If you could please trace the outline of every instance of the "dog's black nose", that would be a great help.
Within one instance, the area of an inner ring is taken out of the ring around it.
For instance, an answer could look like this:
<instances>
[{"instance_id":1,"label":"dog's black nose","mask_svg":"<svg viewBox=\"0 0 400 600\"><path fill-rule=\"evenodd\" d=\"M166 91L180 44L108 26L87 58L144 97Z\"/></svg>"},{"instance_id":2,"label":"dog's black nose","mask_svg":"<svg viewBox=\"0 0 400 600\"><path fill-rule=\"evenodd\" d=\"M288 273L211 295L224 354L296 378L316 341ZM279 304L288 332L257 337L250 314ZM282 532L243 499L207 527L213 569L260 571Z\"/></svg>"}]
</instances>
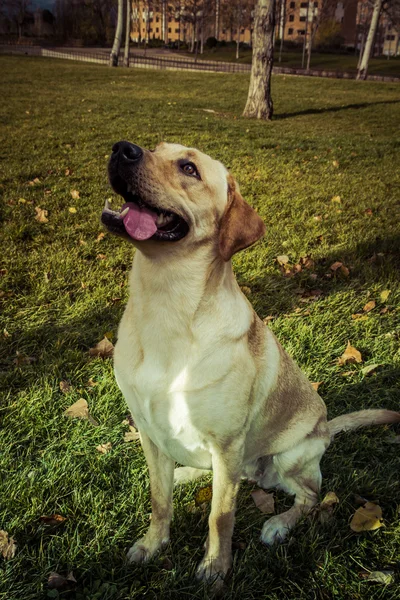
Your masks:
<instances>
[{"instance_id":1,"label":"dog's black nose","mask_svg":"<svg viewBox=\"0 0 400 600\"><path fill-rule=\"evenodd\" d=\"M127 163L138 162L142 158L143 154L142 149L138 146L129 142L125 141L120 141L112 147L113 158L117 158Z\"/></svg>"}]
</instances>

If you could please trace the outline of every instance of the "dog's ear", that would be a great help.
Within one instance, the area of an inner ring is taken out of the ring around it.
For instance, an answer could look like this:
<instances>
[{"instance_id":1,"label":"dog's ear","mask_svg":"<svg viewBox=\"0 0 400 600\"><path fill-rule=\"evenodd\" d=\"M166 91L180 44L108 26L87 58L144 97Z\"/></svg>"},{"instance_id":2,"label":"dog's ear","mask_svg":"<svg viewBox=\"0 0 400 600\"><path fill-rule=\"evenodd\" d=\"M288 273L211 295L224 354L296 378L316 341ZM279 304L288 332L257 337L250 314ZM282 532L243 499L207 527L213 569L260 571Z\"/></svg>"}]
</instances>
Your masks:
<instances>
[{"instance_id":1,"label":"dog's ear","mask_svg":"<svg viewBox=\"0 0 400 600\"><path fill-rule=\"evenodd\" d=\"M233 254L253 244L265 234L265 224L255 210L248 204L244 200L233 177L229 174L228 179L228 203L221 220L219 234L219 248L222 258L226 261L230 260Z\"/></svg>"}]
</instances>

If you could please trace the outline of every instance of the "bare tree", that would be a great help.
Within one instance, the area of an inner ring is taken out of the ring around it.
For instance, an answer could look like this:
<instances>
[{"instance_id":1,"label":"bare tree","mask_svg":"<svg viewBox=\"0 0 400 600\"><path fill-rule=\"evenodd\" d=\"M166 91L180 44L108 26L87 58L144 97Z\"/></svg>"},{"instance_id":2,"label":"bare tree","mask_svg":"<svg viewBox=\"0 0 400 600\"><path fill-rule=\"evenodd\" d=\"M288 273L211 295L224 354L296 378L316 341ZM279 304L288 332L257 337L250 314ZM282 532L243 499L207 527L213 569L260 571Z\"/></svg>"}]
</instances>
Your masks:
<instances>
[{"instance_id":1,"label":"bare tree","mask_svg":"<svg viewBox=\"0 0 400 600\"><path fill-rule=\"evenodd\" d=\"M367 38L365 43L364 50L362 56L361 63L358 70L357 79L361 80L365 80L367 78L369 62L372 51L377 30L382 7L383 0L375 0L374 5L371 22Z\"/></svg>"},{"instance_id":2,"label":"bare tree","mask_svg":"<svg viewBox=\"0 0 400 600\"><path fill-rule=\"evenodd\" d=\"M114 41L110 56L109 66L113 67L117 67L118 65L119 54L121 46L124 20L124 0L118 0L118 9L117 22Z\"/></svg>"},{"instance_id":3,"label":"bare tree","mask_svg":"<svg viewBox=\"0 0 400 600\"><path fill-rule=\"evenodd\" d=\"M31 8L31 0L3 0L2 5L7 11L7 15L14 21L17 26L18 32L18 40L21 40L22 36L22 30L24 22L26 18L27 9Z\"/></svg>"},{"instance_id":4,"label":"bare tree","mask_svg":"<svg viewBox=\"0 0 400 600\"><path fill-rule=\"evenodd\" d=\"M125 67L129 67L129 47L130 43L131 23L131 0L126 0L126 28L124 56L124 65Z\"/></svg>"},{"instance_id":5,"label":"bare tree","mask_svg":"<svg viewBox=\"0 0 400 600\"><path fill-rule=\"evenodd\" d=\"M271 120L273 113L273 105L271 93L271 77L273 64L275 17L275 0L258 0L255 11L253 39L253 53L250 83L247 102L242 116Z\"/></svg>"}]
</instances>

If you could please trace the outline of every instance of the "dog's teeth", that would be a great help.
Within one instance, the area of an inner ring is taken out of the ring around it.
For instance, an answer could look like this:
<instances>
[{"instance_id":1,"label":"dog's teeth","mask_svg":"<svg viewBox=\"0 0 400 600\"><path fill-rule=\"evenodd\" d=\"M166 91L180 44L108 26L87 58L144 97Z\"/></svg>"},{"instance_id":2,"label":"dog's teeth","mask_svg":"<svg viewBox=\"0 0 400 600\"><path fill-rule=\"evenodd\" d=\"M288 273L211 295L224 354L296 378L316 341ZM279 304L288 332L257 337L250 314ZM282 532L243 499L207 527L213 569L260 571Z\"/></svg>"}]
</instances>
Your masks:
<instances>
[{"instance_id":1,"label":"dog's teeth","mask_svg":"<svg viewBox=\"0 0 400 600\"><path fill-rule=\"evenodd\" d=\"M127 207L119 214L119 218L123 219L122 218L129 212L129 207Z\"/></svg>"}]
</instances>

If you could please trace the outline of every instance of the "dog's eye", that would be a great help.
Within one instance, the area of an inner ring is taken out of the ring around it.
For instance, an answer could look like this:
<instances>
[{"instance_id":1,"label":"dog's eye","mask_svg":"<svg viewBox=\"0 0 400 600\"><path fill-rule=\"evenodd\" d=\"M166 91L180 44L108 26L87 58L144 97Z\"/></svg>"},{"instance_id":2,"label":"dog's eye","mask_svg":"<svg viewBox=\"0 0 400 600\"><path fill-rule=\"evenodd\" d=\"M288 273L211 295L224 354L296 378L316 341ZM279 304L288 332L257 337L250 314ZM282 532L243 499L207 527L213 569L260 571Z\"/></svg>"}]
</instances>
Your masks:
<instances>
[{"instance_id":1,"label":"dog's eye","mask_svg":"<svg viewBox=\"0 0 400 600\"><path fill-rule=\"evenodd\" d=\"M186 175L195 177L200 178L199 174L196 167L193 163L189 162L185 163L182 163L180 166L181 169Z\"/></svg>"}]
</instances>

